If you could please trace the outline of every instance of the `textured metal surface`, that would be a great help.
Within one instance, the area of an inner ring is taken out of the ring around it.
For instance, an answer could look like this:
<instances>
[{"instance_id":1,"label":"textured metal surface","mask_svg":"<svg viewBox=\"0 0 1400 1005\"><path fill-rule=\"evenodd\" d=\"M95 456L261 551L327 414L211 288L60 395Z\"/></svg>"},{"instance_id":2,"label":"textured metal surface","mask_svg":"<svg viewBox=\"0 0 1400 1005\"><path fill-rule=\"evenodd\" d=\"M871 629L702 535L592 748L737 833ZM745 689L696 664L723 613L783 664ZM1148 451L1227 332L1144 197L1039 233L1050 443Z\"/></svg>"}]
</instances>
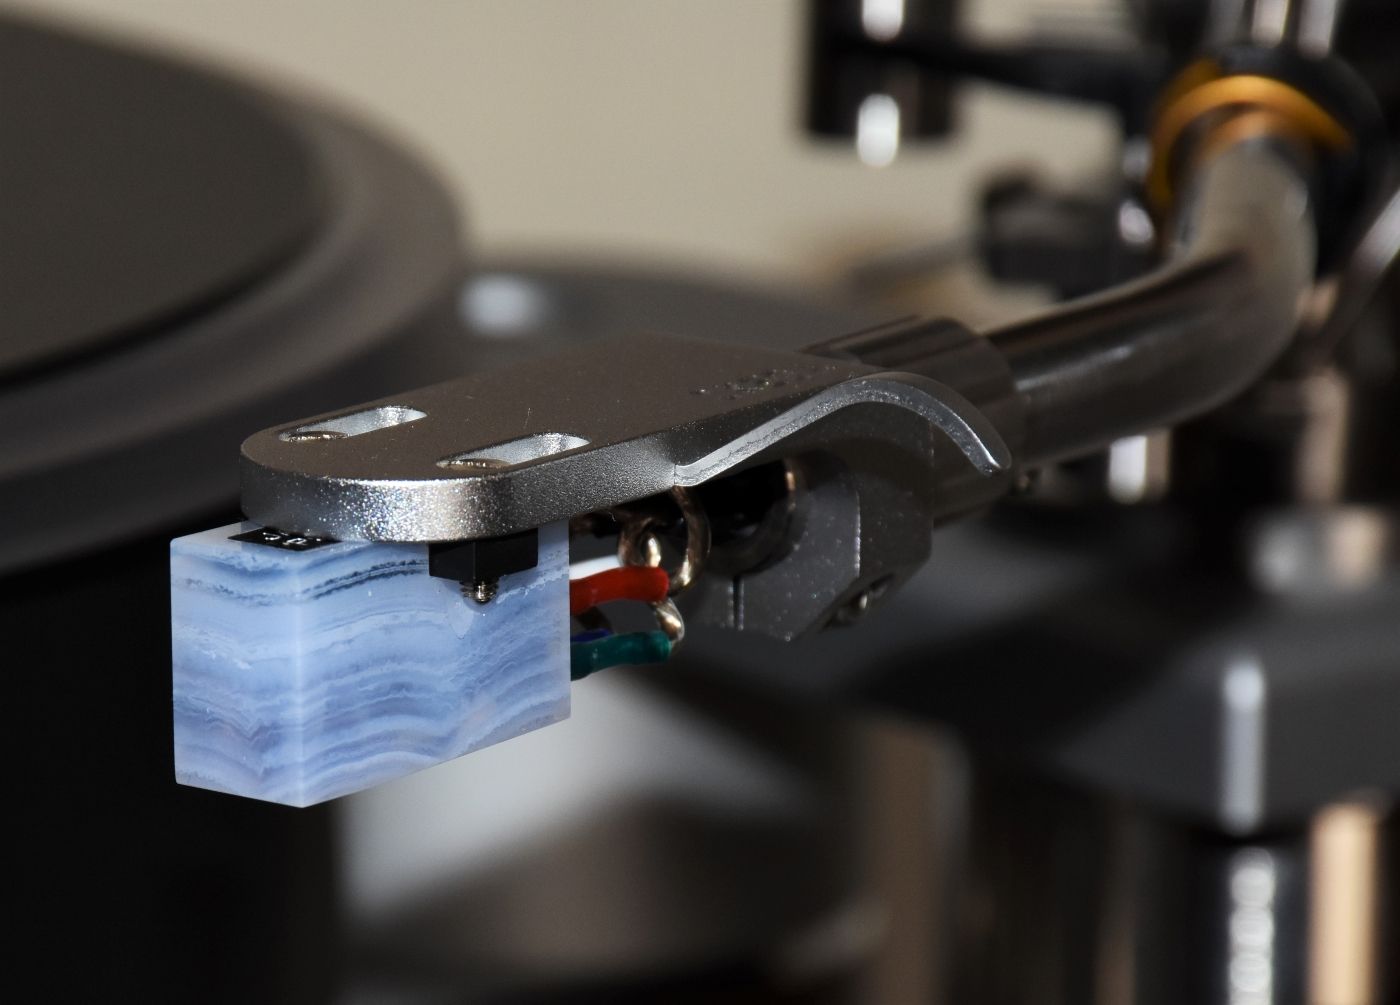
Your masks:
<instances>
[{"instance_id":1,"label":"textured metal surface","mask_svg":"<svg viewBox=\"0 0 1400 1005\"><path fill-rule=\"evenodd\" d=\"M394 406L422 411L425 418L339 439L287 440L287 428L263 431L244 443L242 463L243 507L251 518L268 525L348 539L442 541L506 534L710 479L751 461L848 439L865 408L917 416L919 428L939 428L984 475L1007 473L1012 458L996 430L956 393L931 379L810 356L656 336L624 336L496 373L470 376L362 406L358 411ZM462 454L511 456L520 441L544 438L567 448L517 462L453 467ZM292 429L325 421L329 416L305 421Z\"/></svg>"}]
</instances>

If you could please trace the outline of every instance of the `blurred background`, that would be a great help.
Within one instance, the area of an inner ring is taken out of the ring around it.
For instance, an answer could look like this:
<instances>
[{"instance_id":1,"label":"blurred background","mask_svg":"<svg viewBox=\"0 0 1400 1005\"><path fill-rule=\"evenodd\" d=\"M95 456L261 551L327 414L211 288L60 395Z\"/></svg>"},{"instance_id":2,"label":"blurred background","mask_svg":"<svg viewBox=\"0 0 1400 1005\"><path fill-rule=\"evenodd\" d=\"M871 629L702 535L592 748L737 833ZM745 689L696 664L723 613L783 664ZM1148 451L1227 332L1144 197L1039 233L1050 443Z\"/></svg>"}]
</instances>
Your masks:
<instances>
[{"instance_id":1,"label":"blurred background","mask_svg":"<svg viewBox=\"0 0 1400 1005\"><path fill-rule=\"evenodd\" d=\"M992 178L1069 190L1117 175L1128 149L1114 111L968 82L948 98L954 129L891 157L803 131L809 7L794 0L498 0L400 3L246 0L6 0L0 18L157 53L245 82L297 108L324 157L350 178L303 195L323 213L347 192L386 191L352 210L372 258L246 305L219 350L201 328L189 359L144 360L191 317L173 310L128 340L14 371L12 414L51 417L39 436L87 437L47 454L77 465L100 446L105 386L138 387L120 367L151 365L139 387L185 383L240 398L189 447L165 445L121 462L123 475L48 485L59 461L16 466L3 513L23 552L3 580L9 630L79 676L57 696L51 679L28 671L19 700L35 722L19 735L42 768L23 797L34 854L35 953L56 980L145 1000L394 1002L639 1001L909 1002L1017 1000L1016 981L987 976L1008 959L1041 982L1042 1001L1133 1001L1132 954L1113 940L1132 925L1131 897L1094 889L1082 917L1055 913L1078 899L1090 858L1111 855L1121 878L1159 833L1118 807L1013 775L984 817L1018 835L986 852L994 866L1033 873L1070 859L1053 891L1022 889L1021 927L999 927L991 893L968 881L972 773L962 744L897 701L855 700L840 674L762 649L744 660L705 637L675 674L620 670L575 687L571 720L312 812L248 805L169 782L162 542L180 530L209 524L232 504L237 433L628 326L796 346L911 313L948 314L972 324L1012 317L1074 284L1056 277L997 284L975 256ZM957 29L969 39L1010 44L1049 34L1111 41L1129 38L1129 10L1111 0L970 0L957 6ZM981 583L944 618L952 623L1009 583L1055 591L1089 577L1071 559L1023 539L990 554L954 540L937 560ZM249 132L213 161L156 154L131 176L212 180L275 163ZM42 87L11 89L0 100L59 110L24 120L30 152L64 130L99 137L100 123L68 124L61 94L81 78L55 72ZM323 360L336 325L398 332L381 347ZM920 617L917 604L849 634L833 655L858 666L871 636ZM173 239L156 226L144 240L188 261L179 239L217 247L229 222L208 221ZM187 402L129 407L178 431ZM209 468L163 490L152 473L185 462ZM70 271L35 316L52 319L77 286ZM97 225L46 207L35 231ZM145 217L177 205L181 182L160 183ZM66 524L48 528L58 496L71 499ZM260 384L275 362L302 380ZM150 429L130 433L131 449L163 439ZM111 669L100 688L83 684L95 664ZM86 178L104 173L101 152L86 160ZM954 970L976 956L979 984ZM391 293L366 292L382 271ZM980 937L1005 951L966 950Z\"/></svg>"},{"instance_id":2,"label":"blurred background","mask_svg":"<svg viewBox=\"0 0 1400 1005\"><path fill-rule=\"evenodd\" d=\"M1067 175L1104 168L1117 142L1109 114L973 86L959 97L959 133L954 140L898 160L883 171L868 171L846 149L815 146L802 133L805 9L800 2L552 2L414 3L408 8L327 0L240 3L53 0L27 9L79 25L163 46L344 107L424 156L452 189L476 254L585 252L594 257L655 261L771 280L823 280L859 247L963 233L972 222L979 174L993 163L1030 162ZM1019 37L1051 23L1078 28L1087 20L1123 16L1108 0L1077 0L1053 5L1022 0L965 4L968 30L990 37Z\"/></svg>"}]
</instances>

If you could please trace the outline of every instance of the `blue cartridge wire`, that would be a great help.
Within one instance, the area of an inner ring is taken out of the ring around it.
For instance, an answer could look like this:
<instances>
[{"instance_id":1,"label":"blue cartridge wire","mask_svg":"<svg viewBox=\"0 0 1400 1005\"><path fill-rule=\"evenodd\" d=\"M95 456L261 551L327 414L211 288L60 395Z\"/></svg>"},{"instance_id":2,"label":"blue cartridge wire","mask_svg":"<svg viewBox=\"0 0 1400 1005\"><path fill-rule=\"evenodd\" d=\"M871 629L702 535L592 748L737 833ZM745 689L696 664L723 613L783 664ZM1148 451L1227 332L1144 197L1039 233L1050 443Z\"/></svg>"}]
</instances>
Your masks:
<instances>
[{"instance_id":1,"label":"blue cartridge wire","mask_svg":"<svg viewBox=\"0 0 1400 1005\"><path fill-rule=\"evenodd\" d=\"M610 628L604 627L599 627L582 630L572 635L570 639L571 643L577 645L597 641L601 639L608 638L614 634Z\"/></svg>"}]
</instances>

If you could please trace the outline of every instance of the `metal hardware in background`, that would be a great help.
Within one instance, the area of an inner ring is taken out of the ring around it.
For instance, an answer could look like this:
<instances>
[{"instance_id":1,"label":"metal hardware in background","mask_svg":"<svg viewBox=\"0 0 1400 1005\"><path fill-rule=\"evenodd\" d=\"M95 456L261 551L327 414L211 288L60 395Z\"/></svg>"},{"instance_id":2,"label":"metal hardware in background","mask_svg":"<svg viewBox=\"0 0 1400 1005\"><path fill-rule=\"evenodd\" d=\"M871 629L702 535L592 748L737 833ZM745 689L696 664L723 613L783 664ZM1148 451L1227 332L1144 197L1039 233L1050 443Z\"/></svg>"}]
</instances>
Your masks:
<instances>
[{"instance_id":1,"label":"metal hardware in background","mask_svg":"<svg viewBox=\"0 0 1400 1005\"><path fill-rule=\"evenodd\" d=\"M1332 293L1331 308L1314 328L1301 333L1301 354L1305 365L1314 367L1323 365L1343 341L1354 331L1400 259L1400 187L1397 187L1375 215L1336 282Z\"/></svg>"},{"instance_id":2,"label":"metal hardware in background","mask_svg":"<svg viewBox=\"0 0 1400 1005\"><path fill-rule=\"evenodd\" d=\"M852 39L882 44L911 31L947 36L953 28L960 0L902 0L872 3L868 0L808 0L808 47L805 74L806 126L814 136L852 140L862 157L877 155L877 162L895 157L901 142L947 137L953 124L952 84L947 76L852 45Z\"/></svg>"}]
</instances>

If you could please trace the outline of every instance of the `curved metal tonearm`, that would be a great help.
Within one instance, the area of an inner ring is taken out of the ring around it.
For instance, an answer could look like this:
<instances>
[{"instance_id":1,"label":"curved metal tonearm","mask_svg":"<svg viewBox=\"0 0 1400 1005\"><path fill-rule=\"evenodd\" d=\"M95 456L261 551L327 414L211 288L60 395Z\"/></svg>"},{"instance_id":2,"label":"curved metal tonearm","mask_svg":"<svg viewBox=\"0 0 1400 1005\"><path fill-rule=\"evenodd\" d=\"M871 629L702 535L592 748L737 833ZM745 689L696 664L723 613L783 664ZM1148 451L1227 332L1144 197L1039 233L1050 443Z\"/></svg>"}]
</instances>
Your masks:
<instances>
[{"instance_id":1,"label":"curved metal tonearm","mask_svg":"<svg viewBox=\"0 0 1400 1005\"><path fill-rule=\"evenodd\" d=\"M1264 140L1236 143L1199 168L1179 214L1178 239L1166 265L1142 279L1056 307L1029 319L986 333L1007 361L1025 408L1025 434L1018 451L1018 463L1027 467L1100 449L1120 437L1172 425L1222 404L1258 380L1291 342L1314 271L1315 239L1306 178L1287 151Z\"/></svg>"}]
</instances>

